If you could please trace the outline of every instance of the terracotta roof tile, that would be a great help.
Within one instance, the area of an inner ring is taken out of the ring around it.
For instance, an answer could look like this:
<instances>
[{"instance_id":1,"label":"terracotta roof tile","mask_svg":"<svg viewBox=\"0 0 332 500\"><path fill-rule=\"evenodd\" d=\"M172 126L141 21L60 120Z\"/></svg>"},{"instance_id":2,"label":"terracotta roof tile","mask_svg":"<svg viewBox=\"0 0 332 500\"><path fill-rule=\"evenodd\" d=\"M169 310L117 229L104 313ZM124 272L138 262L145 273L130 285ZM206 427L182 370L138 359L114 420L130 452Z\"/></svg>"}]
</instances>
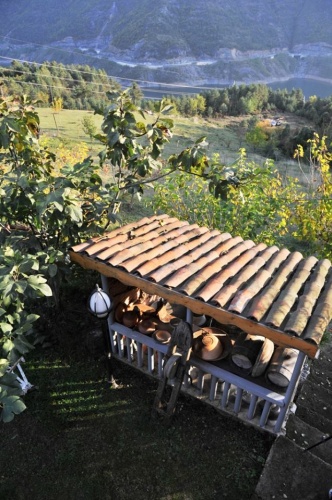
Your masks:
<instances>
[{"instance_id":1,"label":"terracotta roof tile","mask_svg":"<svg viewBox=\"0 0 332 500\"><path fill-rule=\"evenodd\" d=\"M196 238L205 232L204 229L196 226L188 226L189 230L183 234L175 235L175 239L169 239L168 241L157 248L158 256L157 254L158 259L150 259L147 255L147 262L134 271L141 276L145 276L164 265L167 265L181 256L187 253L187 252L190 247L190 241L193 240L196 245Z\"/></svg>"},{"instance_id":2,"label":"terracotta roof tile","mask_svg":"<svg viewBox=\"0 0 332 500\"><path fill-rule=\"evenodd\" d=\"M291 310L297 299L300 291L302 287L309 277L312 270L318 260L314 257L309 257L309 258L300 262L292 277L277 298L270 310L265 322L274 326L275 327L280 327L284 320Z\"/></svg>"},{"instance_id":3,"label":"terracotta roof tile","mask_svg":"<svg viewBox=\"0 0 332 500\"><path fill-rule=\"evenodd\" d=\"M245 286L238 290L234 298L229 306L229 310L239 313L239 314L243 312L250 301L250 300L254 298L267 283L271 278L276 269L283 263L290 253L288 249L283 249L273 255L271 259L267 263L262 270L261 270L255 275L255 279L250 282Z\"/></svg>"},{"instance_id":4,"label":"terracotta roof tile","mask_svg":"<svg viewBox=\"0 0 332 500\"><path fill-rule=\"evenodd\" d=\"M72 260L99 271L108 276L121 277L127 284L138 281L142 289L153 287L163 296L170 296L179 303L189 300L193 307L200 310L206 306L209 315L213 315L220 311L226 314L230 324L238 324L236 318L242 318L251 324L253 320L269 333L270 328L288 338L290 345L295 337L304 340L312 345L319 345L322 336L332 318L332 270L330 261L326 259L319 261L314 257L304 258L301 253L255 243L229 234L181 221L164 214L143 219L118 228L101 236L75 246L70 250Z\"/></svg>"},{"instance_id":5,"label":"terracotta roof tile","mask_svg":"<svg viewBox=\"0 0 332 500\"><path fill-rule=\"evenodd\" d=\"M270 258L272 254L278 251L278 247L274 246L264 250L258 257L252 258L255 254L254 253L250 254L253 250L253 249L247 252L246 253L249 258L250 255L250 261L248 265L243 267L236 275L229 285L224 286L213 298L213 303L215 303L222 307L236 294L239 289L249 281L251 277L255 275L261 267L263 267ZM256 249L259 251L259 247L257 245ZM243 261L241 263L245 264Z\"/></svg>"},{"instance_id":6,"label":"terracotta roof tile","mask_svg":"<svg viewBox=\"0 0 332 500\"><path fill-rule=\"evenodd\" d=\"M238 257L245 252L251 247L255 244L251 241L242 242L240 244L230 247L228 252L223 253L222 257L219 260L219 266L218 273L209 280L199 292L195 295L198 299L202 300L207 301L213 297L222 287L224 283L222 280L222 276L226 268Z\"/></svg>"},{"instance_id":7,"label":"terracotta roof tile","mask_svg":"<svg viewBox=\"0 0 332 500\"><path fill-rule=\"evenodd\" d=\"M270 308L275 300L279 295L281 290L287 281L289 277L303 257L298 251L291 254L283 265L275 271L272 280L255 299L248 313L248 317L255 319L256 321L260 321L262 318Z\"/></svg>"},{"instance_id":8,"label":"terracotta roof tile","mask_svg":"<svg viewBox=\"0 0 332 500\"><path fill-rule=\"evenodd\" d=\"M311 315L315 305L323 289L328 272L331 267L330 260L324 259L318 263L311 275L310 279L306 283L303 293L298 299L296 308L290 315L284 329L287 332L292 333L298 336L303 332Z\"/></svg>"},{"instance_id":9,"label":"terracotta roof tile","mask_svg":"<svg viewBox=\"0 0 332 500\"><path fill-rule=\"evenodd\" d=\"M186 270L188 265L200 255L201 255L206 244L211 245L211 239L213 242L214 238L211 238L211 234L209 231L205 231L202 235L197 238L192 240L186 244L187 252L185 255L179 258L174 261L168 266L164 266L157 269L148 276L148 279L155 282L161 282L165 278L171 274L172 274L172 278L176 279L177 274L176 271L179 270L181 274L181 272ZM167 280L163 283L166 284ZM180 280L181 283L184 280ZM173 286L172 284L167 286ZM193 251L190 249L194 249Z\"/></svg>"}]
</instances>

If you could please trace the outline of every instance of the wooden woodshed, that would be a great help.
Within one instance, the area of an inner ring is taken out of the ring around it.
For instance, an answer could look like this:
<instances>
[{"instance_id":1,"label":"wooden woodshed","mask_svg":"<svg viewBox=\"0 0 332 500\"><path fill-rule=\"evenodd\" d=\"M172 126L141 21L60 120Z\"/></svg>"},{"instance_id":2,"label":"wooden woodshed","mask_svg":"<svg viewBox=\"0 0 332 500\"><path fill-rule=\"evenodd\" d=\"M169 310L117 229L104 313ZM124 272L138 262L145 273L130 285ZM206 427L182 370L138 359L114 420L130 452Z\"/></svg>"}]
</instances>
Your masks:
<instances>
[{"instance_id":1,"label":"wooden woodshed","mask_svg":"<svg viewBox=\"0 0 332 500\"><path fill-rule=\"evenodd\" d=\"M320 343L332 317L332 266L328 259L319 260L313 256L306 258L300 253L247 240L171 217L164 214L143 219L116 229L101 236L77 245L70 249L70 259L85 268L98 271L101 275L103 288L109 293L115 304L126 303L126 307L143 301L146 305L157 298L164 299L164 304L170 304L169 315L177 316L177 311L185 312L185 319L192 324L194 331L199 332L204 328L195 322L196 315L204 317L210 327L226 332L230 339L232 348L227 357L217 360L207 360L193 354L188 363L188 377L182 389L223 411L274 433L278 433L283 430L289 411L294 410L294 398L307 357L313 359L318 356ZM137 327L129 328L122 323L119 315L110 314L108 324L113 356L155 377L162 377L162 361L168 347L141 332ZM239 363L235 363L234 351L238 353L248 339L261 339L261 348L257 355L264 363L256 373L238 356ZM267 360L262 350L267 341L273 347ZM283 382L278 386L278 377L270 375L276 365ZM165 317L161 318L162 327L172 332ZM275 409L275 418L270 417Z\"/></svg>"}]
</instances>

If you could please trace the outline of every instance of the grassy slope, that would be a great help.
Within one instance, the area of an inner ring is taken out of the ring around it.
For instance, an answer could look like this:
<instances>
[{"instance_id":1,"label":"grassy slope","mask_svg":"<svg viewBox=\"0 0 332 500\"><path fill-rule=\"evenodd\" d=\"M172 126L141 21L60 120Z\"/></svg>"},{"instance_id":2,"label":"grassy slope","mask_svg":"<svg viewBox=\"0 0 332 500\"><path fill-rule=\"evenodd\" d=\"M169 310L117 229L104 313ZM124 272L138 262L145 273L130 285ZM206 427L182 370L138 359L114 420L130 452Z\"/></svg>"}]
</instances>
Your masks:
<instances>
[{"instance_id":1,"label":"grassy slope","mask_svg":"<svg viewBox=\"0 0 332 500\"><path fill-rule=\"evenodd\" d=\"M248 151L248 158L261 164L266 160L262 156L250 151L250 149L245 143L240 141L233 127L242 121L245 117L228 117L222 120L206 120L199 118L189 118L173 116L174 124L173 137L169 144L166 144L163 157L167 158L170 154L178 153L202 136L206 136L209 143L208 152L210 156L214 153L219 153L223 163L228 165L235 161L238 156L239 148L244 146ZM96 141L91 144L90 140L84 133L82 129L82 118L88 114L94 119L99 133L102 117L86 111L74 110L63 110L55 115L50 108L39 108L38 112L41 124L41 133L49 137L55 137L72 143L87 142L91 148L92 156L102 149ZM283 160L275 163L281 173L285 172L301 178L302 174L296 162L289 160ZM302 127L309 124L306 120L290 115L284 115L285 121L293 128Z\"/></svg>"}]
</instances>

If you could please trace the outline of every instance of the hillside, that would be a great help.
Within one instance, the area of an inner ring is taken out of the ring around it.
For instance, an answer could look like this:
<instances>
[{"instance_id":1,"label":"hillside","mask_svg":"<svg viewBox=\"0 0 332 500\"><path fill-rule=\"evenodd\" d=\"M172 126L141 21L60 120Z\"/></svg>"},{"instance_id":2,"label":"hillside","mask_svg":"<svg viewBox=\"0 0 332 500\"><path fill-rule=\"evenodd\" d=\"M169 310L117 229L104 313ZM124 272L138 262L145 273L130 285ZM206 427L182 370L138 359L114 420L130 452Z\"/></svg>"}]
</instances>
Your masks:
<instances>
[{"instance_id":1,"label":"hillside","mask_svg":"<svg viewBox=\"0 0 332 500\"><path fill-rule=\"evenodd\" d=\"M0 28L0 61L5 64L12 57L34 61L55 60L67 63L88 64L103 68L115 76L175 83L184 81L192 83L270 80L293 76L311 75L326 78L332 78L332 5L330 0L315 0L315 6L308 0L237 0L236 7L233 0L124 0L59 0L55 3L48 0L34 0L28 3L24 0L2 3L1 10L2 22Z\"/></svg>"}]
</instances>

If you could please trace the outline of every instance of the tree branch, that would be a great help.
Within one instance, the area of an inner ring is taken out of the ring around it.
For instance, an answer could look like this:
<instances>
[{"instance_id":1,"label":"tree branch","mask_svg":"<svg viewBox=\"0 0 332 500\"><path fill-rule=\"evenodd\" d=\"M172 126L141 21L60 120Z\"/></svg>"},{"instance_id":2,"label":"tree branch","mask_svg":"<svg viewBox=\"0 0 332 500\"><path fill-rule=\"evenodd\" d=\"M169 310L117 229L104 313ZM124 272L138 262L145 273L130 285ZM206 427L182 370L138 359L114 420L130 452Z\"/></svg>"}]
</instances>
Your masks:
<instances>
[{"instance_id":1,"label":"tree branch","mask_svg":"<svg viewBox=\"0 0 332 500\"><path fill-rule=\"evenodd\" d=\"M119 187L119 190L126 190L126 189L141 185L142 184L146 184L152 182L158 181L158 180L167 176L179 169L175 168L167 172L156 177L151 177L148 179L133 183L132 184L121 187Z\"/></svg>"}]
</instances>

